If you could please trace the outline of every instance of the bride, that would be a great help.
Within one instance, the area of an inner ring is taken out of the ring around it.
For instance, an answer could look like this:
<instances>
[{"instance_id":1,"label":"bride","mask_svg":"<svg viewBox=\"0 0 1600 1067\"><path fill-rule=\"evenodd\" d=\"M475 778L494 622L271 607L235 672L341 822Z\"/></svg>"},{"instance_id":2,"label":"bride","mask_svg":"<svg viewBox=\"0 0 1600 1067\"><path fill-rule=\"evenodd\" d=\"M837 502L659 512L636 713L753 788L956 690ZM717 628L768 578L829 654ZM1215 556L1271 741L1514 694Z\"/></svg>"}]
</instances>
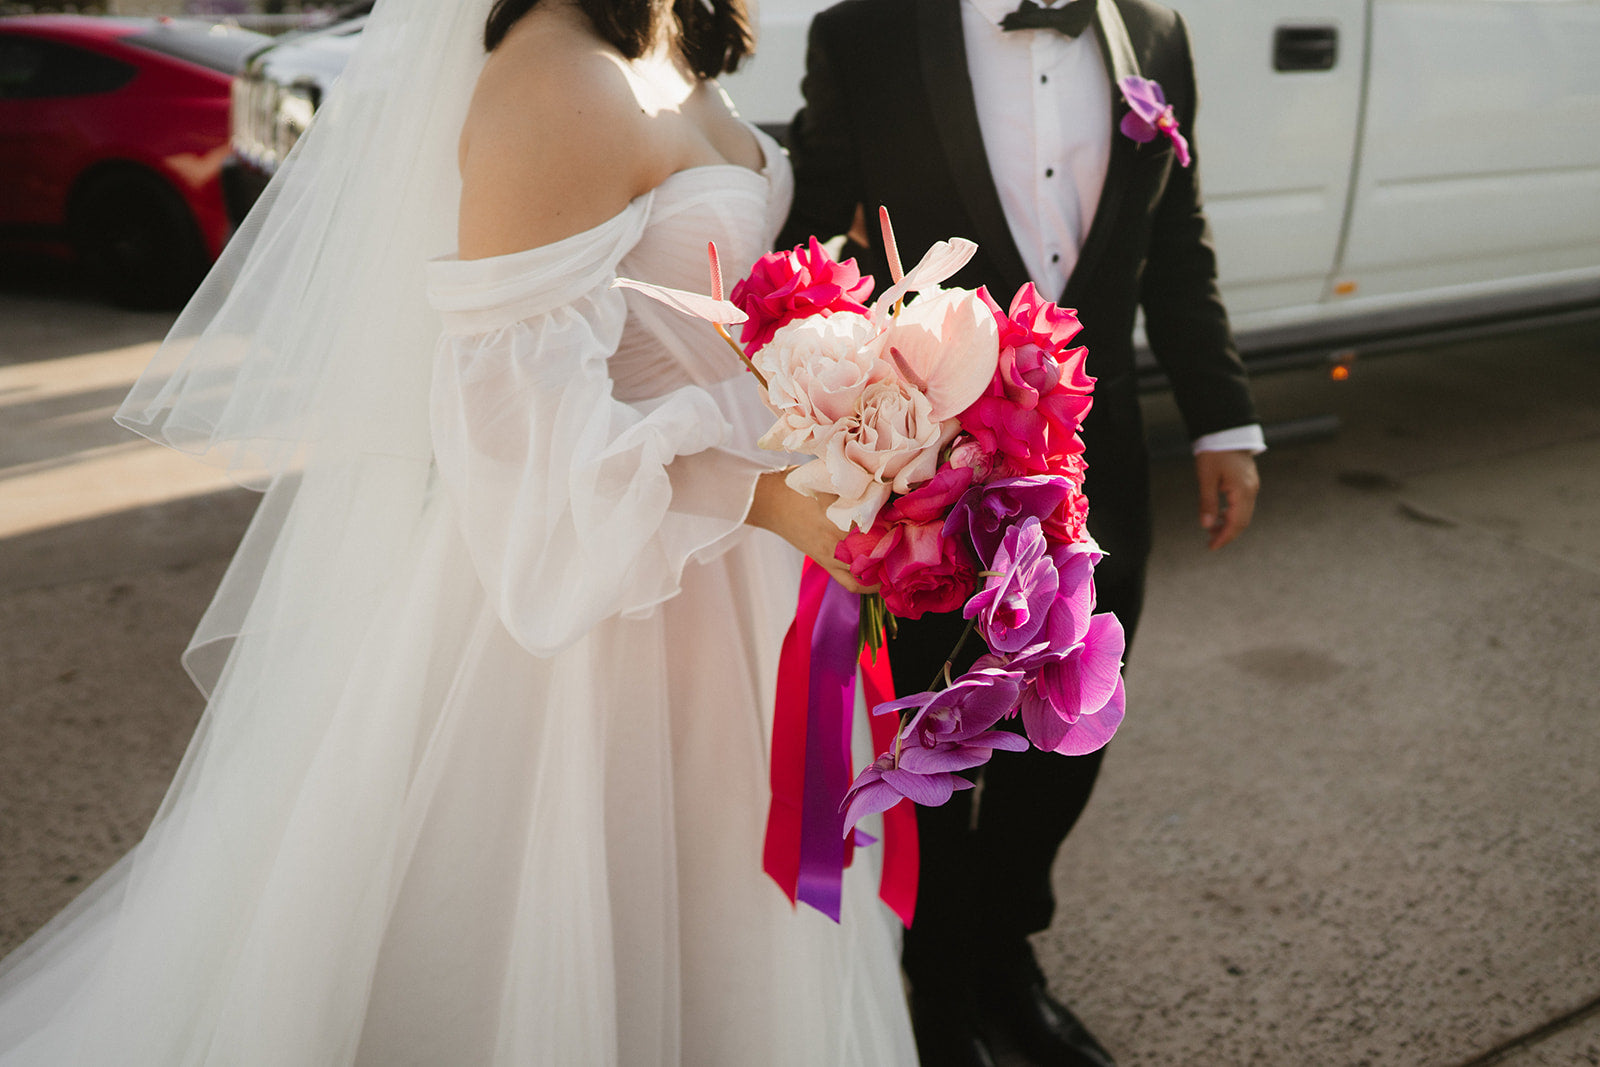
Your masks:
<instances>
[{"instance_id":1,"label":"bride","mask_svg":"<svg viewBox=\"0 0 1600 1067\"><path fill-rule=\"evenodd\" d=\"M711 78L735 65L749 41L737 0L380 0L343 79L118 416L127 426L226 467L266 496L185 660L210 702L176 779L143 842L0 966L0 1065L47 1065L908 1064L915 1060L899 982L895 929L868 870L848 872L842 924L792 907L761 872L772 685L804 550L830 563L837 530L772 472L783 460L753 445L770 420L752 384L700 324L610 286L617 275L703 290L705 241L715 239L731 272L744 270L767 248L787 210L791 179L781 149L731 113Z\"/></svg>"}]
</instances>

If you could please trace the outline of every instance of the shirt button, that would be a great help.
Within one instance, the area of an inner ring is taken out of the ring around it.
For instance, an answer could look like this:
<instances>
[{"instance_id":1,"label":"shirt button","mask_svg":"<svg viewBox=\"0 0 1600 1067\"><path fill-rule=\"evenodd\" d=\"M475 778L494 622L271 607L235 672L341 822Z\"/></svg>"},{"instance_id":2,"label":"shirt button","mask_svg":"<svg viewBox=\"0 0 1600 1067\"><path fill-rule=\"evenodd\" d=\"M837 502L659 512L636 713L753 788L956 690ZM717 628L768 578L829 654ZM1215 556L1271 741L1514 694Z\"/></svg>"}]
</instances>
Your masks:
<instances>
[{"instance_id":1,"label":"shirt button","mask_svg":"<svg viewBox=\"0 0 1600 1067\"><path fill-rule=\"evenodd\" d=\"M1045 173L1045 177L1049 178L1053 177L1054 172L1054 168L1046 168Z\"/></svg>"},{"instance_id":2,"label":"shirt button","mask_svg":"<svg viewBox=\"0 0 1600 1067\"><path fill-rule=\"evenodd\" d=\"M1048 75L1044 74L1041 74L1040 79L1041 84L1048 84Z\"/></svg>"},{"instance_id":3,"label":"shirt button","mask_svg":"<svg viewBox=\"0 0 1600 1067\"><path fill-rule=\"evenodd\" d=\"M1051 254L1051 262L1054 264L1059 263L1060 259L1060 254Z\"/></svg>"}]
</instances>

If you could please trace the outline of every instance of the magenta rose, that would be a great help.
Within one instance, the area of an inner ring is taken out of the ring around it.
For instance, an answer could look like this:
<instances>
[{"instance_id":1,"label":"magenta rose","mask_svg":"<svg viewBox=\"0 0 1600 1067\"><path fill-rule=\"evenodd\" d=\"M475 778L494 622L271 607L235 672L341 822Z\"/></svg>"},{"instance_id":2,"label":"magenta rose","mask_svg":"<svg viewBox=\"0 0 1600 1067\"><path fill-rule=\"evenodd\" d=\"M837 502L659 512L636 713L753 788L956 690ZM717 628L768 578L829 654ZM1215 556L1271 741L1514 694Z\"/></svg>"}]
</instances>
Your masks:
<instances>
[{"instance_id":1,"label":"magenta rose","mask_svg":"<svg viewBox=\"0 0 1600 1067\"><path fill-rule=\"evenodd\" d=\"M770 341L777 329L796 319L847 311L865 314L868 310L864 303L871 294L874 279L862 276L854 260L835 261L813 236L806 245L766 254L755 263L749 275L734 286L729 299L749 316L742 327L741 340L750 356Z\"/></svg>"},{"instance_id":2,"label":"magenta rose","mask_svg":"<svg viewBox=\"0 0 1600 1067\"><path fill-rule=\"evenodd\" d=\"M1093 380L1085 372L1086 349L1067 347L1081 328L1076 313L1044 300L1030 282L1018 292L1008 313L991 304L1000 328L1000 359L993 379L983 395L960 415L961 426L990 451L1004 455L1012 464L1027 472L1040 473L1058 466L1062 458L1082 451L1077 432L1092 403Z\"/></svg>"},{"instance_id":3,"label":"magenta rose","mask_svg":"<svg viewBox=\"0 0 1600 1067\"><path fill-rule=\"evenodd\" d=\"M847 564L857 580L867 585L879 585L885 604L892 615L913 620L928 612L945 612L960 608L976 588L978 564L962 531L944 532L946 514L971 484L971 470L948 467L941 468L930 481L884 506L869 530L854 529L839 542L835 558Z\"/></svg>"}]
</instances>

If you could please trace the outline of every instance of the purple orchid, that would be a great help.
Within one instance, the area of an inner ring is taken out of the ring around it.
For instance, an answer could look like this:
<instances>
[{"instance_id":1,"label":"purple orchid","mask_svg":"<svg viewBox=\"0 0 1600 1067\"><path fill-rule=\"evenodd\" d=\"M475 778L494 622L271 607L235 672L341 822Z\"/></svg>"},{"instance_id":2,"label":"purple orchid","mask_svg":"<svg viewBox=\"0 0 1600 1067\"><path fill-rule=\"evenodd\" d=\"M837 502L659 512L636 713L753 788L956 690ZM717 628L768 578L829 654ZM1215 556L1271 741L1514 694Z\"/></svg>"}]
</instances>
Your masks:
<instances>
[{"instance_id":1,"label":"purple orchid","mask_svg":"<svg viewBox=\"0 0 1600 1067\"><path fill-rule=\"evenodd\" d=\"M938 806L948 801L955 791L973 788L974 783L958 773L987 763L995 749L1022 751L1028 747L1028 741L1020 735L1003 731L987 731L973 736L962 742L944 742L931 747L908 745L902 749L897 760L893 753L885 753L858 776L843 800L845 832L848 836L863 817L890 809L904 797L924 806Z\"/></svg>"},{"instance_id":2,"label":"purple orchid","mask_svg":"<svg viewBox=\"0 0 1600 1067\"><path fill-rule=\"evenodd\" d=\"M1043 628L1059 590L1059 576L1039 519L1031 516L1006 531L990 565L993 573L984 587L970 599L963 610L964 617L977 620L978 631L993 652L1015 653L1032 644Z\"/></svg>"},{"instance_id":3,"label":"purple orchid","mask_svg":"<svg viewBox=\"0 0 1600 1067\"><path fill-rule=\"evenodd\" d=\"M926 806L937 806L946 803L957 789L973 788L974 783L952 772L942 771L932 774L914 772L897 766L894 754L886 753L880 756L857 777L843 799L845 835L850 835L860 820L870 815L888 810L904 798ZM973 766L985 761L979 759Z\"/></svg>"},{"instance_id":4,"label":"purple orchid","mask_svg":"<svg viewBox=\"0 0 1600 1067\"><path fill-rule=\"evenodd\" d=\"M999 545L1009 529L1030 517L1046 521L1073 492L1073 485L1067 478L1054 475L1032 475L998 480L968 489L951 510L944 526L945 537L964 532L969 536L981 562L992 568Z\"/></svg>"},{"instance_id":5,"label":"purple orchid","mask_svg":"<svg viewBox=\"0 0 1600 1067\"><path fill-rule=\"evenodd\" d=\"M1184 167L1190 166L1191 158L1188 142L1179 129L1173 106L1167 103L1163 90L1157 82L1133 74L1120 80L1119 85L1131 111L1122 118L1120 130L1131 139L1142 144L1154 140L1158 134L1166 136L1172 143L1177 161Z\"/></svg>"},{"instance_id":6,"label":"purple orchid","mask_svg":"<svg viewBox=\"0 0 1600 1067\"><path fill-rule=\"evenodd\" d=\"M902 729L901 738L927 748L950 742L963 743L989 730L1002 719L1015 711L1023 682L1022 673L1001 668L988 668L967 672L947 688L885 703L874 709L875 714L916 709Z\"/></svg>"},{"instance_id":7,"label":"purple orchid","mask_svg":"<svg viewBox=\"0 0 1600 1067\"><path fill-rule=\"evenodd\" d=\"M1027 679L1021 698L1021 712L1024 728L1036 748L1074 756L1094 751L1109 741L1125 715L1125 696L1121 670L1126 641L1122 626L1113 614L1103 613L1090 618L1081 639L1065 649L1048 642L1036 645L1011 658L1006 667L1024 671Z\"/></svg>"}]
</instances>

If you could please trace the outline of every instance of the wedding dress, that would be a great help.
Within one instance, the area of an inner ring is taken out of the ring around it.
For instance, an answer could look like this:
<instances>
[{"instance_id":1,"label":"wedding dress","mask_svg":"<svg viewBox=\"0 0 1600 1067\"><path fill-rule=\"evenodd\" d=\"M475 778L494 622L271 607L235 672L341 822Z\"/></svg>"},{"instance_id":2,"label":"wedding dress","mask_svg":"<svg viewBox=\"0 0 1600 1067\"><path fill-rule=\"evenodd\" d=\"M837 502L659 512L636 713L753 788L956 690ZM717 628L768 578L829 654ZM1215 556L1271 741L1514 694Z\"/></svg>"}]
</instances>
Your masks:
<instances>
[{"instance_id":1,"label":"wedding dress","mask_svg":"<svg viewBox=\"0 0 1600 1067\"><path fill-rule=\"evenodd\" d=\"M175 1067L182 1065L912 1065L893 916L878 902L870 848L847 874L842 924L792 907L761 871L772 701L779 644L795 603L800 559L777 538L741 525L757 475L782 461L753 444L771 421L750 379L705 325L610 284L617 275L703 292L705 241L716 240L731 278L767 248L787 210L791 180L783 152L763 135L764 172L724 164L681 171L598 227L545 247L473 262L444 257L426 266L426 289L393 298L392 324L396 379L417 373L403 355L423 344L433 353L423 454L382 420L334 419L316 443L345 461L317 462L303 437L280 468L197 644L216 676L206 714L161 811L136 849L0 967L0 1065ZM401 422L400 386L381 373L352 387ZM341 453L325 444L359 429L361 445Z\"/></svg>"}]
</instances>

